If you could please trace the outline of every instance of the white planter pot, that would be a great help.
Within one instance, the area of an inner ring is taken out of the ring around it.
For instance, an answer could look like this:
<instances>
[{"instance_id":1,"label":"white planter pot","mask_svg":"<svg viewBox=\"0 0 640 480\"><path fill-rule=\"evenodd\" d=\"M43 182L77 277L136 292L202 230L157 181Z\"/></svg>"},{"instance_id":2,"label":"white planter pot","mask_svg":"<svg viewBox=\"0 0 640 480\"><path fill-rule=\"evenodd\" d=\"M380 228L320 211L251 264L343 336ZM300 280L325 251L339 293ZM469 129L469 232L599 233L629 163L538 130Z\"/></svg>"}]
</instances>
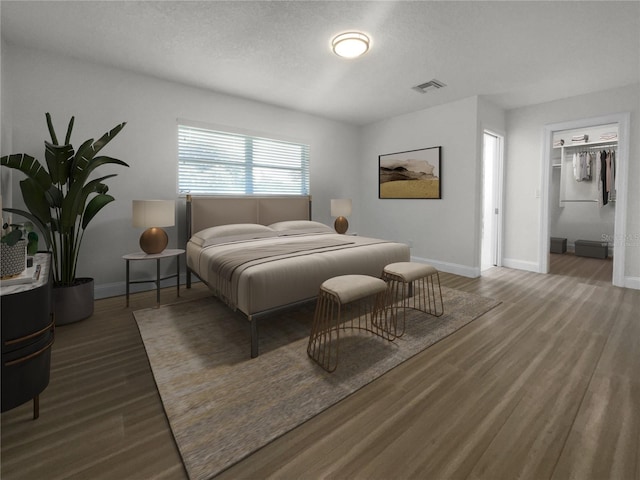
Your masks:
<instances>
[{"instance_id":1,"label":"white planter pot","mask_svg":"<svg viewBox=\"0 0 640 480\"><path fill-rule=\"evenodd\" d=\"M0 243L0 278L9 278L20 274L26 269L27 247L27 241L23 239L12 246L10 246L5 243Z\"/></svg>"}]
</instances>

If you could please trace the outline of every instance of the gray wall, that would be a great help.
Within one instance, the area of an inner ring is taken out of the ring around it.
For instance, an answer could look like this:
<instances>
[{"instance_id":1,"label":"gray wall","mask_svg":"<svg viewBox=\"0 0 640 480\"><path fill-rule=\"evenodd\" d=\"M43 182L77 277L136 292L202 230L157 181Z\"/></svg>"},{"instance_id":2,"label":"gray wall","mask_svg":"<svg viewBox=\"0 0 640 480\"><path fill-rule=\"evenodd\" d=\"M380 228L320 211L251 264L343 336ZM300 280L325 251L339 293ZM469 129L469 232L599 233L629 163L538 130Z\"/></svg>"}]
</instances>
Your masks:
<instances>
[{"instance_id":1,"label":"gray wall","mask_svg":"<svg viewBox=\"0 0 640 480\"><path fill-rule=\"evenodd\" d=\"M543 130L545 125L629 112L631 117L628 174L628 188L626 224L626 238L616 238L615 250L625 248L625 263L624 274L626 287L640 288L640 84L629 86L507 111L506 182L505 257L509 266L536 271L538 265L540 204L541 170L543 151Z\"/></svg>"},{"instance_id":2,"label":"gray wall","mask_svg":"<svg viewBox=\"0 0 640 480\"><path fill-rule=\"evenodd\" d=\"M431 263L443 270L470 276L477 276L479 261L477 248L479 243L478 220L481 206L478 201L480 188L480 156L478 146L478 97L471 97L459 101L388 119L363 128L362 145L363 152L360 162L362 174L362 211L365 234L402 241L411 245L413 258ZM378 199L378 155L431 147L442 146L441 175L442 199Z\"/></svg>"},{"instance_id":3,"label":"gray wall","mask_svg":"<svg viewBox=\"0 0 640 480\"><path fill-rule=\"evenodd\" d=\"M121 255L139 250L138 241L141 230L131 227L131 204L133 199L178 199L178 225L168 229L170 249L185 245L184 200L177 196L177 118L183 119L297 139L309 144L312 158L310 178L314 219L331 224L329 199L358 194L353 188L352 178L357 178L358 128L349 125L239 98L219 94L128 72L3 44L3 93L12 100L10 119L3 118L2 136L11 140L11 153L26 152L44 161L44 140L48 138L44 112L52 114L58 136L63 136L71 116L76 116L72 142L76 147L87 138L97 138L120 122L126 121L127 125L103 153L126 161L131 168L105 167L99 174L118 173L107 182L116 200L98 215L87 231L79 260L78 275L95 277L97 297L123 293L125 266ZM19 206L21 198L17 184L22 174L14 173L14 205ZM143 277L154 275L150 264ZM358 228L358 217L354 216L352 223L354 229ZM167 264L165 270L173 272L175 267Z\"/></svg>"},{"instance_id":4,"label":"gray wall","mask_svg":"<svg viewBox=\"0 0 640 480\"><path fill-rule=\"evenodd\" d=\"M131 200L136 199L178 199L178 226L168 229L171 248L184 245L184 204L176 192L177 157L176 126L177 118L297 139L311 144L311 188L314 219L331 225L330 198L353 198L353 214L349 219L351 232L411 243L413 259L430 262L443 270L470 276L479 275L482 183L482 129L487 128L506 133L504 203L504 265L536 271L538 265L542 131L546 124L631 110L631 137L627 234L640 236L640 169L639 85L516 109L505 113L482 97L474 97L388 119L361 128L310 115L127 72L2 43L2 153L26 152L42 159L47 131L44 112L51 112L60 136L72 114L76 116L74 144L102 134L123 120L129 123L105 153L126 160L132 167L105 169L100 173L118 173L109 183L116 200L98 217L87 232L80 260L79 275L95 277L97 297L124 293L124 264L121 255L138 250L139 231L131 226ZM442 145L442 200L378 200L378 155ZM626 253L625 273L631 285L640 285L640 240L623 242ZM13 200L17 207L21 200L15 174ZM152 276L152 269L142 274Z\"/></svg>"}]
</instances>

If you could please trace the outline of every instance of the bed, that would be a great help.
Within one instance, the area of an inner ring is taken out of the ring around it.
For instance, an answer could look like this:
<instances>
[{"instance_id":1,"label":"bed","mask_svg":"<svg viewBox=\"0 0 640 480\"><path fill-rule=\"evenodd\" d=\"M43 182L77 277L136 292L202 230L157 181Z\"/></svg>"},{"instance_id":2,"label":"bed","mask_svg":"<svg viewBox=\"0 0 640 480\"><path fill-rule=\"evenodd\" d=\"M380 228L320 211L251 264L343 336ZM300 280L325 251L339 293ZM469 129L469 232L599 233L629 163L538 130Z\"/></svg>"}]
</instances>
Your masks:
<instances>
[{"instance_id":1,"label":"bed","mask_svg":"<svg viewBox=\"0 0 640 480\"><path fill-rule=\"evenodd\" d=\"M193 273L210 288L213 294L233 309L241 312L249 322L251 342L251 358L258 355L257 319L279 309L316 298L322 282L334 276L349 274L381 275L384 266L394 262L409 261L410 255L409 247L401 243L359 236L337 234L331 227L311 220L311 196L263 197L188 196L187 201L187 231L189 239L186 246L187 268L187 288L191 287L191 277Z\"/></svg>"}]
</instances>

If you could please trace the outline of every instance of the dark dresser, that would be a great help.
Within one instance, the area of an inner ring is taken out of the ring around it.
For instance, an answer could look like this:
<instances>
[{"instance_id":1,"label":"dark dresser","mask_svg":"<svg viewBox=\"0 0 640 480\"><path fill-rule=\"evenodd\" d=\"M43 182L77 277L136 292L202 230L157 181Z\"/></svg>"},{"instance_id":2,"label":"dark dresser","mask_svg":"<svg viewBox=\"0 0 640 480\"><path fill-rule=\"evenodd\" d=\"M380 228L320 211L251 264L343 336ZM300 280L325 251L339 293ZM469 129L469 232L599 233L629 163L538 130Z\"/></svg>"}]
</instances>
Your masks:
<instances>
[{"instance_id":1,"label":"dark dresser","mask_svg":"<svg viewBox=\"0 0 640 480\"><path fill-rule=\"evenodd\" d=\"M40 265L37 280L17 285L6 285L6 282L0 282L1 324L1 411L9 410L33 399L33 419L39 418L39 394L48 386L50 374L51 348L54 340L54 323L52 303L52 274L50 253L39 253L34 256L34 265Z\"/></svg>"}]
</instances>

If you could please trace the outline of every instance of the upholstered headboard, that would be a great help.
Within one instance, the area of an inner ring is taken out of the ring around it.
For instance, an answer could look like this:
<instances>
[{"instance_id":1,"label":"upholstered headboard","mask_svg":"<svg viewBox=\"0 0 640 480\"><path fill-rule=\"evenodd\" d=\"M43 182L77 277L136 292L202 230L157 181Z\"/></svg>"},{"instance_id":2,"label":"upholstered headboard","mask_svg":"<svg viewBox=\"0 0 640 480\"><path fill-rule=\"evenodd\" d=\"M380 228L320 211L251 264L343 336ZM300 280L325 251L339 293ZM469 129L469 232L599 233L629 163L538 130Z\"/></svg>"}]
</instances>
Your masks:
<instances>
[{"instance_id":1,"label":"upholstered headboard","mask_svg":"<svg viewBox=\"0 0 640 480\"><path fill-rule=\"evenodd\" d=\"M240 196L236 197L230 196L187 196L187 240L196 232L212 226L242 223L255 223L265 225L288 220L311 220L311 196Z\"/></svg>"}]
</instances>

